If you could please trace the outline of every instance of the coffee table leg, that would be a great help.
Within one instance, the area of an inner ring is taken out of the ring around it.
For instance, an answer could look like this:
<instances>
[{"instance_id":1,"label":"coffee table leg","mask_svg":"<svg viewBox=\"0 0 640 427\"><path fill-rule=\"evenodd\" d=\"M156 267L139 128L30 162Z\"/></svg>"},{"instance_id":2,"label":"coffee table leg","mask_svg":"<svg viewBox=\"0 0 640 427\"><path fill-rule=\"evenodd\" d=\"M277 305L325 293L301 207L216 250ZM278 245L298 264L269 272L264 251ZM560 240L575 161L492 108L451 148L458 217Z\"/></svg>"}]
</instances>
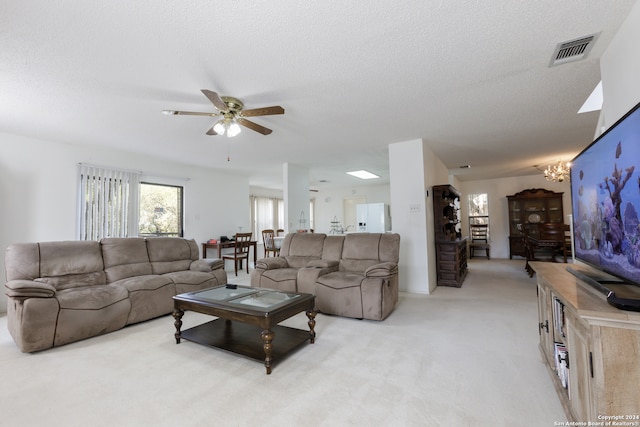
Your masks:
<instances>
[{"instance_id":1,"label":"coffee table leg","mask_svg":"<svg viewBox=\"0 0 640 427\"><path fill-rule=\"evenodd\" d=\"M180 331L182 324L182 323L181 319L184 313L184 311L178 309L174 309L173 314L173 316L175 320L174 324L176 329L176 333L174 335L176 340L176 344L179 344L181 339Z\"/></svg>"},{"instance_id":2,"label":"coffee table leg","mask_svg":"<svg viewBox=\"0 0 640 427\"><path fill-rule=\"evenodd\" d=\"M263 345L265 356L265 360L264 364L266 368L266 373L271 375L272 355L272 343L275 333L270 329L262 330L261 337L263 341Z\"/></svg>"},{"instance_id":3,"label":"coffee table leg","mask_svg":"<svg viewBox=\"0 0 640 427\"><path fill-rule=\"evenodd\" d=\"M309 320L308 319L308 323L310 330L310 342L312 345L315 341L316 334L314 329L316 324L315 317L317 313L316 311L310 309L306 311L306 314Z\"/></svg>"}]
</instances>

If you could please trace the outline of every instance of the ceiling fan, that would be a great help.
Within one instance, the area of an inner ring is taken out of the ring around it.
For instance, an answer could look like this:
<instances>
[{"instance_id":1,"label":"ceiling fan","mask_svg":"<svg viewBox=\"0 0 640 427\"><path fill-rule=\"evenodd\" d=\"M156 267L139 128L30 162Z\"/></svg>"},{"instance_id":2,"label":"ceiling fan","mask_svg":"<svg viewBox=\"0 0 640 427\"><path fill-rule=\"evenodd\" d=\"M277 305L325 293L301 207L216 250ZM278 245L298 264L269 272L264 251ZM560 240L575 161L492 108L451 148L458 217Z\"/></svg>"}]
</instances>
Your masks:
<instances>
[{"instance_id":1,"label":"ceiling fan","mask_svg":"<svg viewBox=\"0 0 640 427\"><path fill-rule=\"evenodd\" d=\"M243 102L236 98L225 96L219 96L216 92L204 89L201 89L202 93L210 100L218 112L206 113L208 112L197 112L170 110L162 110L163 114L170 115L192 115L199 116L222 117L205 133L208 135L223 135L226 133L228 137L233 137L241 132L240 125L265 135L272 134L272 130L247 119L249 117L284 114L284 109L279 106L274 106L245 110Z\"/></svg>"}]
</instances>

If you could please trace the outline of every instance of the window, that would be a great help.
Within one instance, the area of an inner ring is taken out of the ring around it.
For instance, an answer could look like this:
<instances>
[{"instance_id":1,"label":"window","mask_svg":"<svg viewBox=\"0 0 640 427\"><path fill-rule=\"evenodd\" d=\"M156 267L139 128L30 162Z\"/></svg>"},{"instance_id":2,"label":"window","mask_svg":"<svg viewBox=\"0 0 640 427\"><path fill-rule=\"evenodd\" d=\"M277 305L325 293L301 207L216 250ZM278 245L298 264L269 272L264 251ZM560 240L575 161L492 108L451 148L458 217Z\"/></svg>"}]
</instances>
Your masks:
<instances>
[{"instance_id":1,"label":"window","mask_svg":"<svg viewBox=\"0 0 640 427\"><path fill-rule=\"evenodd\" d=\"M148 237L148 236L183 237L183 187L179 186L158 184L143 182L140 185L140 197L139 226L138 235Z\"/></svg>"},{"instance_id":2,"label":"window","mask_svg":"<svg viewBox=\"0 0 640 427\"><path fill-rule=\"evenodd\" d=\"M488 198L486 193L482 193L478 194L468 194L469 210L469 217L488 217L489 213L488 208Z\"/></svg>"},{"instance_id":3,"label":"window","mask_svg":"<svg viewBox=\"0 0 640 427\"><path fill-rule=\"evenodd\" d=\"M79 168L78 211L78 240L98 240L108 237L162 236L183 237L183 187L179 186L140 182L141 172L111 169L81 164Z\"/></svg>"},{"instance_id":4,"label":"window","mask_svg":"<svg viewBox=\"0 0 640 427\"><path fill-rule=\"evenodd\" d=\"M468 194L468 210L469 224L489 224L488 196L487 193L479 193L475 194ZM487 227L488 232L489 231L489 227Z\"/></svg>"},{"instance_id":5,"label":"window","mask_svg":"<svg viewBox=\"0 0 640 427\"><path fill-rule=\"evenodd\" d=\"M139 173L134 172L108 169L80 164L79 168L78 209L78 240L99 240L106 237L125 237L137 235L137 210Z\"/></svg>"}]
</instances>

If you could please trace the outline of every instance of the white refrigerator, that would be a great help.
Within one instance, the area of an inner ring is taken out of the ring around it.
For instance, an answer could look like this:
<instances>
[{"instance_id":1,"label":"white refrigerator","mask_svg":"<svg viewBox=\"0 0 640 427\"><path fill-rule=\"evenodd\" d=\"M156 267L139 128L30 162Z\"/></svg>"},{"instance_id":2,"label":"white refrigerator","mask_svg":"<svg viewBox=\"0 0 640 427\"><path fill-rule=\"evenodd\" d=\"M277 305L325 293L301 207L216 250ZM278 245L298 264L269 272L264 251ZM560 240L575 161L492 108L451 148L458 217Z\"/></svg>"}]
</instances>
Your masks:
<instances>
[{"instance_id":1,"label":"white refrigerator","mask_svg":"<svg viewBox=\"0 0 640 427\"><path fill-rule=\"evenodd\" d=\"M383 233L390 230L391 228L388 205L381 203L370 203L366 204L356 204L356 231L361 232L374 232Z\"/></svg>"}]
</instances>

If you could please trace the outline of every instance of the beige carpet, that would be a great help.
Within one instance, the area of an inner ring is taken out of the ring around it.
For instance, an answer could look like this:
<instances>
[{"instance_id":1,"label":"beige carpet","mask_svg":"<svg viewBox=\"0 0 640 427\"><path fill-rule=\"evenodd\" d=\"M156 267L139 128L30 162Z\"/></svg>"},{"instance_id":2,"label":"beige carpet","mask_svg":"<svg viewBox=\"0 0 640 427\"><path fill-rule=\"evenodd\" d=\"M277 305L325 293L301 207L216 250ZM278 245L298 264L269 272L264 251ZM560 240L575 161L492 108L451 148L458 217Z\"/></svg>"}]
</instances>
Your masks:
<instances>
[{"instance_id":1,"label":"beige carpet","mask_svg":"<svg viewBox=\"0 0 640 427\"><path fill-rule=\"evenodd\" d=\"M463 288L440 287L430 296L403 293L397 309L383 323L317 315L317 343L306 345L276 365L268 377L261 363L185 341L175 345L173 318L168 316L125 328L118 332L34 354L21 354L7 332L6 317L0 317L0 426L446 426L551 426L566 419L539 352L535 280L526 276L522 260L472 260ZM187 311L183 319L185 328L207 321L208 317ZM300 314L284 324L306 329L306 315ZM230 282L249 283L246 275L236 278L230 273Z\"/></svg>"}]
</instances>

